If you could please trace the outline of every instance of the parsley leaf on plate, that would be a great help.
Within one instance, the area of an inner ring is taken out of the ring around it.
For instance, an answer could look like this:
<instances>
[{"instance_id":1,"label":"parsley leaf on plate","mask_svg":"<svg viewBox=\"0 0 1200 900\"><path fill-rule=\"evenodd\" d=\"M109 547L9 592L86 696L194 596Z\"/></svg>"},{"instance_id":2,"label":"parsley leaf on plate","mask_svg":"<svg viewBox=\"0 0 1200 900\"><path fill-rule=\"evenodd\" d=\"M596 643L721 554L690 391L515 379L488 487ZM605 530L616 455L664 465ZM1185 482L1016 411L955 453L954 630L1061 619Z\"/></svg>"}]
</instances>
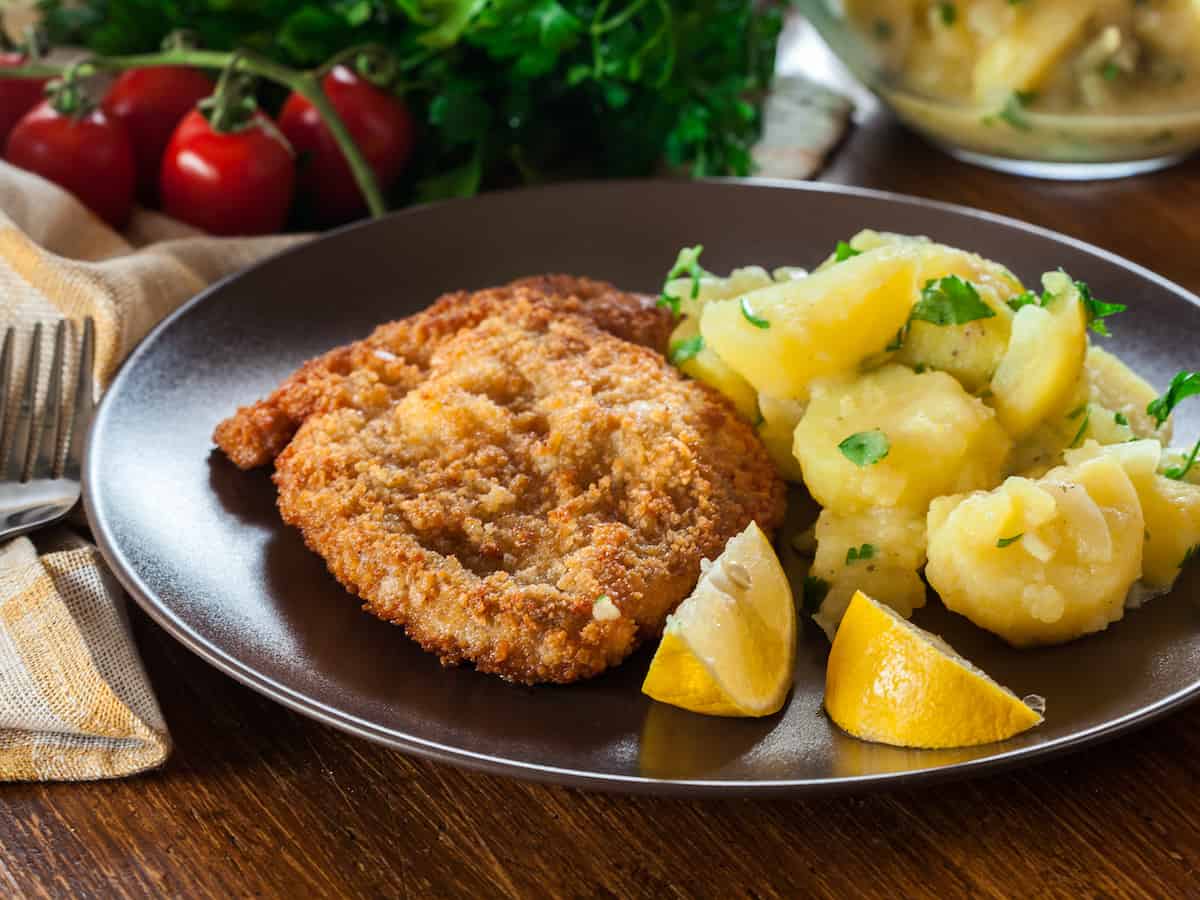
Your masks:
<instances>
[{"instance_id":1,"label":"parsley leaf on plate","mask_svg":"<svg viewBox=\"0 0 1200 900\"><path fill-rule=\"evenodd\" d=\"M864 467L876 464L887 456L890 450L890 443L886 435L879 429L856 433L851 435L838 444L838 448L845 458L860 467Z\"/></svg>"},{"instance_id":2,"label":"parsley leaf on plate","mask_svg":"<svg viewBox=\"0 0 1200 900\"><path fill-rule=\"evenodd\" d=\"M981 298L975 286L953 274L942 278L928 281L921 293L921 299L914 307L910 318L942 326L964 324L971 321L994 317L995 313Z\"/></svg>"},{"instance_id":3,"label":"parsley leaf on plate","mask_svg":"<svg viewBox=\"0 0 1200 900\"><path fill-rule=\"evenodd\" d=\"M835 262L839 263L861 254L862 251L856 250L847 241L838 241L835 250Z\"/></svg>"},{"instance_id":4,"label":"parsley leaf on plate","mask_svg":"<svg viewBox=\"0 0 1200 900\"><path fill-rule=\"evenodd\" d=\"M1104 319L1116 314L1128 310L1125 304L1105 302L1094 298L1088 285L1081 281L1075 280L1074 284L1080 294L1085 310L1089 326L1092 331L1105 337L1111 336Z\"/></svg>"},{"instance_id":5,"label":"parsley leaf on plate","mask_svg":"<svg viewBox=\"0 0 1200 900\"><path fill-rule=\"evenodd\" d=\"M865 543L858 547L850 547L847 551L845 562L848 565L854 562L873 559L876 553L876 547L869 543Z\"/></svg>"},{"instance_id":6,"label":"parsley leaf on plate","mask_svg":"<svg viewBox=\"0 0 1200 900\"><path fill-rule=\"evenodd\" d=\"M1155 419L1156 427L1160 427L1171 414L1180 401L1186 398L1200 393L1200 372L1195 372L1183 370L1177 373L1172 380L1166 392L1147 406L1146 412Z\"/></svg>"},{"instance_id":7,"label":"parsley leaf on plate","mask_svg":"<svg viewBox=\"0 0 1200 900\"><path fill-rule=\"evenodd\" d=\"M702 335L697 335L677 342L671 345L669 352L669 359L672 364L679 366L698 355L704 349L705 343Z\"/></svg>"},{"instance_id":8,"label":"parsley leaf on plate","mask_svg":"<svg viewBox=\"0 0 1200 900\"><path fill-rule=\"evenodd\" d=\"M770 328L770 321L755 314L750 306L747 297L742 297L740 301L740 306L743 317L751 324L757 328L762 329Z\"/></svg>"}]
</instances>

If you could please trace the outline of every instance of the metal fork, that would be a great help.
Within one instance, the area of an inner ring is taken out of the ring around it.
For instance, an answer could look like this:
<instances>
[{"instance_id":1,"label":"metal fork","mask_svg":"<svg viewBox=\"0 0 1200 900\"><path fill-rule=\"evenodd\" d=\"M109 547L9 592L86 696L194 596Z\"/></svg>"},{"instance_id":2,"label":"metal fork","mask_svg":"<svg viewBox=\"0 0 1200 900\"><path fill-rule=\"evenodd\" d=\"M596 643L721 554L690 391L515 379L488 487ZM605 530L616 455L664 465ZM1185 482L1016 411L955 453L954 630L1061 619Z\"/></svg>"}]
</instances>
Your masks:
<instances>
[{"instance_id":1,"label":"metal fork","mask_svg":"<svg viewBox=\"0 0 1200 900\"><path fill-rule=\"evenodd\" d=\"M27 374L13 410L6 410L13 380L16 329L7 328L0 351L0 541L48 525L65 517L80 497L82 459L86 434L95 406L93 375L95 339L93 318L85 317L79 344L77 374L71 400L64 402L63 384L70 324L64 319L55 327L53 355L43 408L38 416L37 405L43 324L35 325L28 357Z\"/></svg>"}]
</instances>

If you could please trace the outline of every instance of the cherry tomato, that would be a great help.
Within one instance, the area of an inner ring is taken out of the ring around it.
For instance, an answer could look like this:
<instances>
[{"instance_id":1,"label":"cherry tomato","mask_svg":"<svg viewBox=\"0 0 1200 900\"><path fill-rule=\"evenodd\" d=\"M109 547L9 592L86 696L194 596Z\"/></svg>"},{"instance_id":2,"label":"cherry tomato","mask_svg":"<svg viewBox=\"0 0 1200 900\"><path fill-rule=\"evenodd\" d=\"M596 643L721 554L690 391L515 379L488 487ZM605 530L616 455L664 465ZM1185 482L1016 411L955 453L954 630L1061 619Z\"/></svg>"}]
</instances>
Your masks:
<instances>
[{"instance_id":1,"label":"cherry tomato","mask_svg":"<svg viewBox=\"0 0 1200 900\"><path fill-rule=\"evenodd\" d=\"M162 157L170 138L181 119L212 91L213 85L209 78L199 70L174 66L158 66L126 71L117 78L103 101L103 108L110 116L123 124L133 144L138 170L138 194L146 203L153 203L155 199Z\"/></svg>"},{"instance_id":2,"label":"cherry tomato","mask_svg":"<svg viewBox=\"0 0 1200 900\"><path fill-rule=\"evenodd\" d=\"M128 221L133 205L136 171L133 147L123 127L98 108L76 115L60 113L45 100L24 116L15 126L7 140L5 157L10 163L41 175L70 191L101 218L117 229Z\"/></svg>"},{"instance_id":3,"label":"cherry tomato","mask_svg":"<svg viewBox=\"0 0 1200 900\"><path fill-rule=\"evenodd\" d=\"M402 171L412 152L414 141L414 123L410 112L400 100L359 77L347 66L336 66L322 80L323 89L375 174L381 189L386 191ZM299 189L304 202L321 221L328 223L348 220L365 212L366 204L341 151L316 110L303 96L293 93L287 100L279 116L279 125L300 158Z\"/></svg>"},{"instance_id":4,"label":"cherry tomato","mask_svg":"<svg viewBox=\"0 0 1200 900\"><path fill-rule=\"evenodd\" d=\"M43 99L46 79L23 79L7 78L0 80L0 146L5 141L13 128L20 119ZM11 68L25 64L28 60L25 55L15 52L0 52L0 67Z\"/></svg>"},{"instance_id":5,"label":"cherry tomato","mask_svg":"<svg viewBox=\"0 0 1200 900\"><path fill-rule=\"evenodd\" d=\"M296 175L292 149L267 117L259 111L241 129L225 132L215 131L202 113L194 110L179 123L164 153L159 186L163 212L217 235L251 235L278 232L286 222Z\"/></svg>"}]
</instances>

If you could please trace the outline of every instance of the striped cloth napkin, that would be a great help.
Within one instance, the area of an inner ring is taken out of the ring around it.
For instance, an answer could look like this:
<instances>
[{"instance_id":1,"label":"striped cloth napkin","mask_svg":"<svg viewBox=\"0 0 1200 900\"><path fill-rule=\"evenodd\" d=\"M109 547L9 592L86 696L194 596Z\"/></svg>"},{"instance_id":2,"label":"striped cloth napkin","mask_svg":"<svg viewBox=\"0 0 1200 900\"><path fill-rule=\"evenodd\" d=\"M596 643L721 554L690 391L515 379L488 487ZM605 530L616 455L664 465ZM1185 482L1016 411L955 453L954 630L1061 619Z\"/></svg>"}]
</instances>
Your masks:
<instances>
[{"instance_id":1,"label":"striped cloth napkin","mask_svg":"<svg viewBox=\"0 0 1200 900\"><path fill-rule=\"evenodd\" d=\"M83 780L124 776L160 765L170 752L170 737L136 650L125 614L125 597L95 548L80 536L84 529L62 526L0 544L0 780ZM155 213L139 211L125 235L118 235L93 216L70 195L38 177L0 163L0 330L17 325L17 384L22 383L24 361L34 324L93 316L96 323L96 377L105 386L125 356L158 321L211 282L304 238L214 239ZM48 335L43 360L50 356Z\"/></svg>"}]
</instances>

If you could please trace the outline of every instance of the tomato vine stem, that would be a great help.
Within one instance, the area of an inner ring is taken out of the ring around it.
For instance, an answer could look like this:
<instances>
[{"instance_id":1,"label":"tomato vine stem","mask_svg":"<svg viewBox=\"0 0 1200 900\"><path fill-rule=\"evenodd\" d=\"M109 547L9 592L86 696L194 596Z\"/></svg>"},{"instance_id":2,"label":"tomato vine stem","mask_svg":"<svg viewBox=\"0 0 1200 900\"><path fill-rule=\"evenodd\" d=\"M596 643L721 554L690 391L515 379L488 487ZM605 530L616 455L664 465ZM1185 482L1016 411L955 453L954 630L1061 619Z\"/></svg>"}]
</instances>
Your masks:
<instances>
[{"instance_id":1,"label":"tomato vine stem","mask_svg":"<svg viewBox=\"0 0 1200 900\"><path fill-rule=\"evenodd\" d=\"M218 70L236 66L236 71L272 81L301 95L316 109L345 158L372 217L379 217L386 213L386 204L373 171L322 87L320 77L328 68L323 66L311 71L293 69L247 51L226 52L177 48L156 53L116 56L92 56L85 60L98 71L115 72L155 66L182 66ZM0 78L60 78L69 67L48 64L43 61L10 68L0 68ZM368 52L369 47L362 47L358 52Z\"/></svg>"}]
</instances>

